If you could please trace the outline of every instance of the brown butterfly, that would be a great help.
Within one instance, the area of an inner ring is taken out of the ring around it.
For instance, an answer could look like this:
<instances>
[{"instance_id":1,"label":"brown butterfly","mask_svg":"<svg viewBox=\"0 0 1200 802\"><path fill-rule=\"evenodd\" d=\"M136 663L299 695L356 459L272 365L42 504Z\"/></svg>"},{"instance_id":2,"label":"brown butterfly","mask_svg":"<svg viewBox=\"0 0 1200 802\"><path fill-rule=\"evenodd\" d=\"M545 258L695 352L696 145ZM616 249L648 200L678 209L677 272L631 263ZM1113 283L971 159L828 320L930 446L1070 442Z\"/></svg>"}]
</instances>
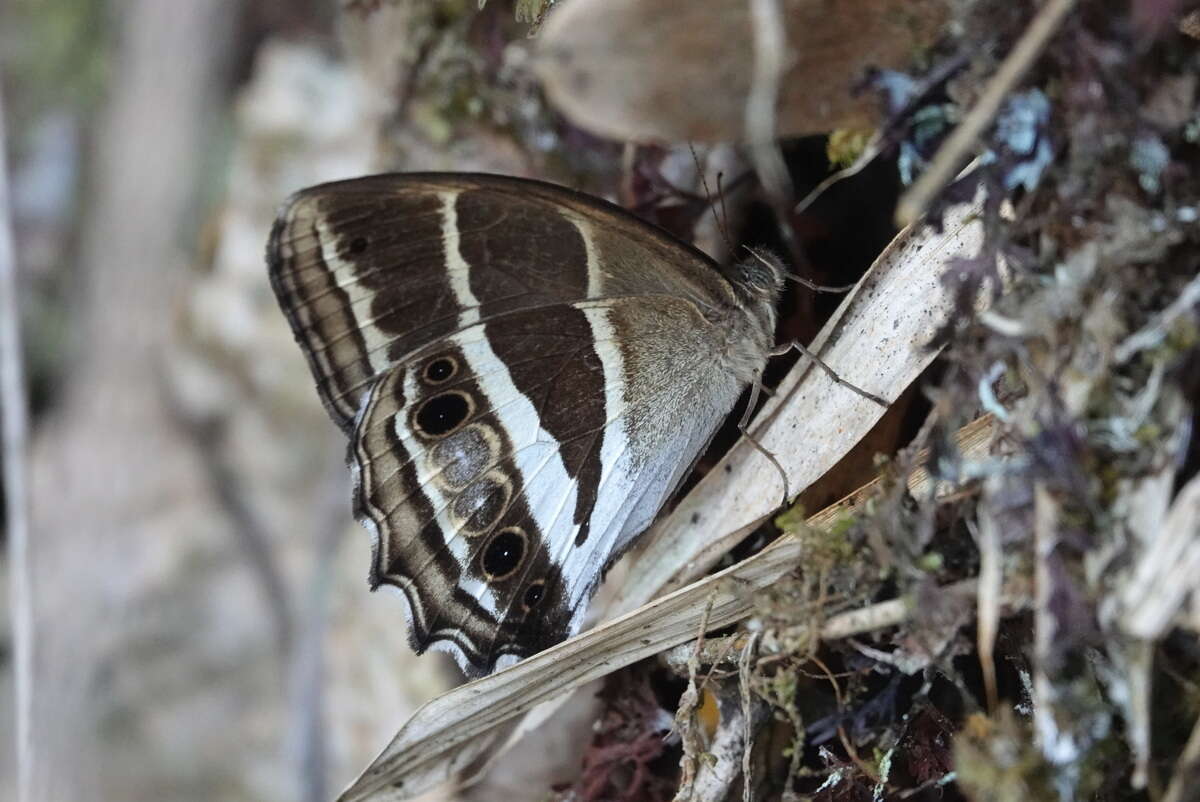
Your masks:
<instances>
[{"instance_id":1,"label":"brown butterfly","mask_svg":"<svg viewBox=\"0 0 1200 802\"><path fill-rule=\"evenodd\" d=\"M684 477L746 386L759 379L772 345L781 273L766 262L752 261L724 271L704 254L607 202L546 183L491 175L429 173L372 176L307 188L287 201L270 236L268 259L272 287L310 364L322 401L349 438L355 513L374 539L370 582L399 588L407 602L413 648L445 648L470 675L484 674L555 644L578 631L589 599L607 566L645 529Z\"/></svg>"}]
</instances>

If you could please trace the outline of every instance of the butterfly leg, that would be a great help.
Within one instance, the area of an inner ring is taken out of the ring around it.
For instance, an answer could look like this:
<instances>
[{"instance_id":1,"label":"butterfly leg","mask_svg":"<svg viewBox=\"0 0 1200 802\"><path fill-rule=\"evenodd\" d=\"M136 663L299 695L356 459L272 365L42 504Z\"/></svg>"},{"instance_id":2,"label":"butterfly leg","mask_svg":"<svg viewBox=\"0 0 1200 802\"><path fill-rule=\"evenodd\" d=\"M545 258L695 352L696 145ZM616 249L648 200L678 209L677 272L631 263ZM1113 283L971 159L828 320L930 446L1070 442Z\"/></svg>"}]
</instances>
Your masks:
<instances>
[{"instance_id":1,"label":"butterfly leg","mask_svg":"<svg viewBox=\"0 0 1200 802\"><path fill-rule=\"evenodd\" d=\"M770 356L781 356L793 348L812 361L818 366L836 383L875 403L884 408L890 405L886 400L859 387L843 379L828 365L798 341L792 341L781 346L778 346L770 352Z\"/></svg>"},{"instance_id":2,"label":"butterfly leg","mask_svg":"<svg viewBox=\"0 0 1200 802\"><path fill-rule=\"evenodd\" d=\"M751 386L751 396L738 424L739 431L756 450L769 460L779 473L783 482L783 497L781 505L786 505L790 498L789 480L786 472L773 453L766 449L751 433L748 427L749 419L757 405L759 393L765 389L760 381L756 380Z\"/></svg>"}]
</instances>

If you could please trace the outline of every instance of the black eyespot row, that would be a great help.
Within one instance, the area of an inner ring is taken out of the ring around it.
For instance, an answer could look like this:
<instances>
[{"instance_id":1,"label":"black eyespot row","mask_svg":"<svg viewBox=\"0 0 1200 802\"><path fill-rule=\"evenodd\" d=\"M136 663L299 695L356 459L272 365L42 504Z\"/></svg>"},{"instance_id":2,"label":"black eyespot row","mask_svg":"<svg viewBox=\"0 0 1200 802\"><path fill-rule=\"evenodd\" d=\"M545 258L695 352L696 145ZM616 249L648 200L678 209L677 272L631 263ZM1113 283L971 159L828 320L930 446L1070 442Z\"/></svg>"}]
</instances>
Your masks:
<instances>
[{"instance_id":1,"label":"black eyespot row","mask_svg":"<svg viewBox=\"0 0 1200 802\"><path fill-rule=\"evenodd\" d=\"M426 400L417 411L414 417L416 425L421 432L433 437L439 437L454 431L464 422L471 412L471 402L465 394L458 392L446 392Z\"/></svg>"},{"instance_id":2,"label":"black eyespot row","mask_svg":"<svg viewBox=\"0 0 1200 802\"><path fill-rule=\"evenodd\" d=\"M426 364L423 373L424 378L427 383L434 384L439 384L451 378L457 373L458 367L457 361L451 357L442 356L434 359Z\"/></svg>"},{"instance_id":3,"label":"black eyespot row","mask_svg":"<svg viewBox=\"0 0 1200 802\"><path fill-rule=\"evenodd\" d=\"M493 581L504 579L511 575L520 565L525 552L526 537L523 531L515 527L508 527L497 533L484 549L481 565L486 576Z\"/></svg>"},{"instance_id":4,"label":"black eyespot row","mask_svg":"<svg viewBox=\"0 0 1200 802\"><path fill-rule=\"evenodd\" d=\"M542 600L544 593L544 586L545 584L543 580L538 580L528 586L523 596L523 606L527 611L531 610Z\"/></svg>"}]
</instances>

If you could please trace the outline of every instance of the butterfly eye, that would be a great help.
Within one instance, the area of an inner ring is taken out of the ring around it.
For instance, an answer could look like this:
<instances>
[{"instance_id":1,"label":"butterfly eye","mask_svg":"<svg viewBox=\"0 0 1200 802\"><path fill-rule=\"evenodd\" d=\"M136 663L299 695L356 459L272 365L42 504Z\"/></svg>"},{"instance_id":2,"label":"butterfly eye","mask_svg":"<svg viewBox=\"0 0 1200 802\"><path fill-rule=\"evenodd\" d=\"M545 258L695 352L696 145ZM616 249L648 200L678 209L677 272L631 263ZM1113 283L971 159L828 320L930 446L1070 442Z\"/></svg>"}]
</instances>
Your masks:
<instances>
[{"instance_id":1,"label":"butterfly eye","mask_svg":"<svg viewBox=\"0 0 1200 802\"><path fill-rule=\"evenodd\" d=\"M423 373L425 381L430 384L440 384L453 377L458 372L458 363L453 357L443 356L435 359L426 364Z\"/></svg>"},{"instance_id":2,"label":"butterfly eye","mask_svg":"<svg viewBox=\"0 0 1200 802\"><path fill-rule=\"evenodd\" d=\"M473 405L471 399L462 392L446 392L426 400L418 409L414 417L415 424L420 433L433 437L441 437L457 429L471 414Z\"/></svg>"},{"instance_id":3,"label":"butterfly eye","mask_svg":"<svg viewBox=\"0 0 1200 802\"><path fill-rule=\"evenodd\" d=\"M544 580L537 580L527 587L522 599L523 606L527 612L533 609L543 598L545 584Z\"/></svg>"},{"instance_id":4,"label":"butterfly eye","mask_svg":"<svg viewBox=\"0 0 1200 802\"><path fill-rule=\"evenodd\" d=\"M526 534L518 527L508 527L499 531L485 547L482 558L482 568L489 581L499 581L512 575L520 565L526 549Z\"/></svg>"}]
</instances>

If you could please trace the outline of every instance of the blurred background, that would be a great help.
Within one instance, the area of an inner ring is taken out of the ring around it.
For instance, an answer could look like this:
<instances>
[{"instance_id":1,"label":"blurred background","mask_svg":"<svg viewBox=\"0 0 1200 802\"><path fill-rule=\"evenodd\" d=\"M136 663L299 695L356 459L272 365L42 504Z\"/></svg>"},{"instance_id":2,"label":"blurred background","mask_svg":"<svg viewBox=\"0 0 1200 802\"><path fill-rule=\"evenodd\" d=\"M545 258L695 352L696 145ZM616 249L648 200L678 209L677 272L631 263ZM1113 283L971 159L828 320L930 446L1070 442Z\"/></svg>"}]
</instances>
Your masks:
<instances>
[{"instance_id":1,"label":"blurred background","mask_svg":"<svg viewBox=\"0 0 1200 802\"><path fill-rule=\"evenodd\" d=\"M440 652L418 659L409 651L399 599L367 594L368 540L351 519L343 440L318 403L307 368L267 285L262 253L275 210L288 194L309 184L381 170L471 170L549 178L650 209L664 174L696 191L658 218L718 253L724 245L711 226L691 231L707 206L695 173L701 165L736 175L737 155L729 148L624 149L569 125L552 111L524 66L539 2L335 0L0 0L0 62L23 334L32 409L33 616L36 632L32 790L34 799L317 800L329 798L364 768L415 707L461 679ZM845 269L861 271L890 236L889 205L896 181L891 167L870 171L886 185L873 216L859 196L855 216L808 230L816 245L853 225L852 255L830 254ZM537 789L571 778L584 743L549 737L473 794L485 800L502 787L530 792L519 776L545 765L568 773L538 777ZM0 721L12 721L10 618L0 615ZM790 145L812 169L808 187L828 171L823 139ZM14 789L13 730L0 725L0 789ZM839 187L821 203L845 206L857 192Z\"/></svg>"},{"instance_id":2,"label":"blurred background","mask_svg":"<svg viewBox=\"0 0 1200 802\"><path fill-rule=\"evenodd\" d=\"M368 539L351 517L344 440L319 405L310 374L267 283L263 252L275 211L290 193L315 183L385 170L479 171L545 178L613 199L722 259L737 245L764 246L786 255L795 273L824 285L853 284L892 237L895 198L978 93L1040 3L999 0L852 0L789 2L774 121L761 134L778 136L782 176L725 142L746 138L754 46L743 1L605 0L589 4L604 24L565 31L538 74L536 36L542 0L336 0L0 0L0 86L31 422L30 485L32 584L28 613L36 629L30 793L34 800L327 800L354 779L419 705L462 680L445 654L412 655L400 599L367 591ZM1165 217L1132 214L1131 197L1151 211L1179 202L1178 226L1195 223L1199 13L1193 0L1133 0L1111 14L1107 4L1086 4L1034 74L1036 86L990 134L992 187L1033 186L1060 149L1052 190L1024 196L1022 225L1005 257L1025 271L1027 298L1054 286L1058 261L1085 242L1151 242L1176 248L1169 260L1142 244L1112 258L1137 270L1097 269L1098 297L1127 301L1131 331L1196 273L1194 234L1162 234ZM875 474L875 452L893 453L920 428L932 405L922 394L950 363L946 408L974 409L976 391L1019 346L990 332L912 385L865 441L805 494L805 508L816 511ZM430 799L540 799L576 780L597 719L592 694L575 694L578 707L543 724L474 788ZM8 587L0 593L0 801L15 789L12 640ZM808 341L840 299L791 287L782 304L779 341ZM884 130L883 156L801 209L778 198L803 198L835 168L855 162L876 126ZM929 736L939 762L926 798L940 798L952 773L948 717ZM663 758L660 798L673 796L677 752ZM0 531L0 583L11 582L9 532ZM962 278L992 265L992 253L959 266ZM1112 776L1110 753L1098 735L1088 745ZM1022 729L996 761L1033 741ZM607 699L635 698L617 675ZM1114 236L1110 217L1146 239ZM840 777L850 762L811 761ZM1096 732L1088 707L1077 732ZM660 717L646 736L661 746ZM630 140L684 144L633 147ZM729 424L715 448L737 436ZM1160 272L1138 273L1143 257ZM1071 336L1093 337L1090 322ZM1014 644L1029 641L1020 621Z\"/></svg>"},{"instance_id":3,"label":"blurred background","mask_svg":"<svg viewBox=\"0 0 1200 802\"><path fill-rule=\"evenodd\" d=\"M0 4L0 59L27 369L32 392L34 613L37 629L33 798L140 800L328 799L363 768L417 705L459 679L441 653L418 659L409 650L399 600L367 591L368 541L350 517L344 441L319 406L309 374L266 282L263 250L275 209L289 193L313 183L385 169L485 170L515 174L557 172L557 130L527 82L500 73L508 43L522 45L530 30L506 3L440 2L349 4L333 0L3 0ZM14 788L9 615L0 634L0 799ZM485 75L489 101L478 100Z\"/></svg>"}]
</instances>

